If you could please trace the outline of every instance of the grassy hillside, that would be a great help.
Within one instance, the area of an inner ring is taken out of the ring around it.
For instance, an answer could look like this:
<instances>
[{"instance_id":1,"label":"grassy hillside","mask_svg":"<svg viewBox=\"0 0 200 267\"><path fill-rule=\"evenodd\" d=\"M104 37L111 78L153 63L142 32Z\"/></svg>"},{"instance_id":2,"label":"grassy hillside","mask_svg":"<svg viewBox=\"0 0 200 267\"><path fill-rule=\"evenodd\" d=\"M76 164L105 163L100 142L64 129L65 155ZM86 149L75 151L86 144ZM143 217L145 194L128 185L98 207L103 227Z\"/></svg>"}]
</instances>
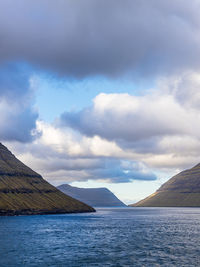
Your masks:
<instances>
[{"instance_id":1,"label":"grassy hillside","mask_svg":"<svg viewBox=\"0 0 200 267\"><path fill-rule=\"evenodd\" d=\"M66 195L50 184L46 181L38 174L18 160L6 147L0 144L0 215L36 214L60 213L79 212L91 212L95 210L93 208L85 204Z\"/></svg>"},{"instance_id":2,"label":"grassy hillside","mask_svg":"<svg viewBox=\"0 0 200 267\"><path fill-rule=\"evenodd\" d=\"M178 174L173 177L159 188L155 193L131 206L135 206L158 207L200 207L200 163L192 168L184 171Z\"/></svg>"}]
</instances>

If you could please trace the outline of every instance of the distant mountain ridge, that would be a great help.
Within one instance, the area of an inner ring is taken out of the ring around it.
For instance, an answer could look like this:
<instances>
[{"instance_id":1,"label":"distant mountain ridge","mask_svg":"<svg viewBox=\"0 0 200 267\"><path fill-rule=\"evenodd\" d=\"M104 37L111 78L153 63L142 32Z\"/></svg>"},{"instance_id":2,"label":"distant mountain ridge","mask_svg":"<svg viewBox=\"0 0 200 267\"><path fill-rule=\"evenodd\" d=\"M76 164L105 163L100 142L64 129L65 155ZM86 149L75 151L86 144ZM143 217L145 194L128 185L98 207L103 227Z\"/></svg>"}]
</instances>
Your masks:
<instances>
[{"instance_id":1,"label":"distant mountain ridge","mask_svg":"<svg viewBox=\"0 0 200 267\"><path fill-rule=\"evenodd\" d=\"M85 204L66 195L61 192L56 188L43 179L42 176L37 173L28 167L16 158L5 146L0 143L0 215L18 215L22 214L26 215L37 214L63 213L76 212L90 212L95 210L93 208Z\"/></svg>"},{"instance_id":2,"label":"distant mountain ridge","mask_svg":"<svg viewBox=\"0 0 200 267\"><path fill-rule=\"evenodd\" d=\"M183 171L178 174L174 176L165 183L154 193L148 197L134 204L129 206L160 207L200 207L200 164L197 165L190 169Z\"/></svg>"},{"instance_id":3,"label":"distant mountain ridge","mask_svg":"<svg viewBox=\"0 0 200 267\"><path fill-rule=\"evenodd\" d=\"M94 207L125 207L126 205L115 196L111 191L106 188L80 188L71 186L67 184L63 184L57 187L57 188L68 195L85 203Z\"/></svg>"}]
</instances>

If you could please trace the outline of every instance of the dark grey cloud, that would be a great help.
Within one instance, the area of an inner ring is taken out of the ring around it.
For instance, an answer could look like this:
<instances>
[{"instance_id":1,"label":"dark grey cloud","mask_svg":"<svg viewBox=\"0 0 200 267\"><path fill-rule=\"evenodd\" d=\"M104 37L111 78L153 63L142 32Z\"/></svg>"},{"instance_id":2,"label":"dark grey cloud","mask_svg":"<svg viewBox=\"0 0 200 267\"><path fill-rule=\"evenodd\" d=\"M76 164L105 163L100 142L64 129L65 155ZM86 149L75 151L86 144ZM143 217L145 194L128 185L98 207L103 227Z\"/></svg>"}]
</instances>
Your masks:
<instances>
[{"instance_id":1,"label":"dark grey cloud","mask_svg":"<svg viewBox=\"0 0 200 267\"><path fill-rule=\"evenodd\" d=\"M36 120L38 116L37 113L33 112L30 108L26 108L21 110L16 113L6 115L6 121L0 119L0 127L1 125L0 134L0 140L5 141L12 141L27 142L31 142L36 137L33 133L33 132L36 127ZM3 111L9 113L9 111L5 109ZM12 109L9 106L8 109Z\"/></svg>"},{"instance_id":2,"label":"dark grey cloud","mask_svg":"<svg viewBox=\"0 0 200 267\"><path fill-rule=\"evenodd\" d=\"M15 102L25 100L24 97L27 98L30 93L29 89L30 85L29 80L31 75L31 71L29 67L26 64L22 63L12 63L8 62L1 65L0 66L0 96L7 99L9 101Z\"/></svg>"},{"instance_id":3,"label":"dark grey cloud","mask_svg":"<svg viewBox=\"0 0 200 267\"><path fill-rule=\"evenodd\" d=\"M29 142L33 140L33 131L36 127L36 121L38 117L37 112L33 108L33 94L30 87L30 72L25 64L20 64L8 63L0 66L0 110L1 114L0 119L0 140L5 141L10 141Z\"/></svg>"},{"instance_id":4,"label":"dark grey cloud","mask_svg":"<svg viewBox=\"0 0 200 267\"><path fill-rule=\"evenodd\" d=\"M0 0L0 61L15 60L24 60L41 67L50 69L65 75L69 75L78 78L87 76L98 75L116 76L129 73L133 75L150 75L171 73L188 69L199 69L200 65L200 18L199 14L200 2L196 0L191 1L183 0L170 0L166 1L154 0L100 0L64 0Z\"/></svg>"}]
</instances>

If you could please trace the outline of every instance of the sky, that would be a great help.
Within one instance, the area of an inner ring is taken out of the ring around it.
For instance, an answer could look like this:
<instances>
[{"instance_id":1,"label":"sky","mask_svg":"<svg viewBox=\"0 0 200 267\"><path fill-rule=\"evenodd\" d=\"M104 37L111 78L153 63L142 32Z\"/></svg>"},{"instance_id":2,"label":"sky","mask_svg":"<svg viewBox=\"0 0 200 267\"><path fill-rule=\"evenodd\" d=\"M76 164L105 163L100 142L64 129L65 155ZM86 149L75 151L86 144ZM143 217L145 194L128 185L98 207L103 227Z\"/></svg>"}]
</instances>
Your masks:
<instances>
[{"instance_id":1,"label":"sky","mask_svg":"<svg viewBox=\"0 0 200 267\"><path fill-rule=\"evenodd\" d=\"M53 185L67 183L81 187L107 187L127 204L133 203L149 195L159 188L161 184L180 171L192 167L200 162L200 16L200 0L171 0L165 1L153 0L30 0L0 0L0 139L19 159L39 173Z\"/></svg>"}]
</instances>

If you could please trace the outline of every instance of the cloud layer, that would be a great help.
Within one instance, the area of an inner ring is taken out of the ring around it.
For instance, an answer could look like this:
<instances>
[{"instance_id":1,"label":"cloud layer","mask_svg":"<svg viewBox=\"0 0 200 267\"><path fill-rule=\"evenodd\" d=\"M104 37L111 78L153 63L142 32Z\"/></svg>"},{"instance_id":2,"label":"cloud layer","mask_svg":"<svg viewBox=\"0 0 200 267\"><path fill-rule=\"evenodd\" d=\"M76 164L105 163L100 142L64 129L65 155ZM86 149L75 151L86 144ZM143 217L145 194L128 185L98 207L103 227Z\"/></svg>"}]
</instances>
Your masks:
<instances>
[{"instance_id":1,"label":"cloud layer","mask_svg":"<svg viewBox=\"0 0 200 267\"><path fill-rule=\"evenodd\" d=\"M200 147L200 109L199 102L200 74L188 72L182 75L165 78L159 80L155 89L141 96L125 94L98 94L94 100L93 105L78 112L66 112L53 125L37 120L37 130L42 135L32 143L24 146L14 144L14 149L23 161L52 181L68 182L93 180L117 183L127 182L135 180L152 180L156 179L155 173L166 171L172 173L191 166L200 161L199 151Z\"/></svg>"},{"instance_id":2,"label":"cloud layer","mask_svg":"<svg viewBox=\"0 0 200 267\"><path fill-rule=\"evenodd\" d=\"M33 108L33 92L31 91L30 72L27 66L22 64L7 63L0 67L0 114L1 112L0 121L0 139L4 141L13 141L28 142L32 141L34 136L33 132L36 127L36 121L38 117L37 112Z\"/></svg>"},{"instance_id":3,"label":"cloud layer","mask_svg":"<svg viewBox=\"0 0 200 267\"><path fill-rule=\"evenodd\" d=\"M20 143L9 144L10 147L16 151L21 160L42 174L47 178L54 181L61 181L66 182L94 180L111 182L112 183L124 183L136 180L144 180L148 181L157 179L156 175L152 173L144 163L138 162L127 158L127 155L116 145L98 138L89 138L78 135L69 129L60 129L43 122L37 122L37 129L41 132L41 136L32 143L24 145L18 144ZM101 150L97 149L102 146ZM123 158L123 153L125 157Z\"/></svg>"},{"instance_id":4,"label":"cloud layer","mask_svg":"<svg viewBox=\"0 0 200 267\"><path fill-rule=\"evenodd\" d=\"M137 96L132 96L128 94L106 94L102 93L95 98L93 106L90 108L86 108L79 112L72 112L64 113L61 117L61 122L89 136L93 136L98 135L109 140L119 140L130 142L137 142L147 138L179 134L190 134L192 125L198 130L197 135L199 132L198 125L193 124L195 121L200 119L199 114L191 113L186 110L170 95L165 94L159 95L156 93L155 95Z\"/></svg>"},{"instance_id":5,"label":"cloud layer","mask_svg":"<svg viewBox=\"0 0 200 267\"><path fill-rule=\"evenodd\" d=\"M97 135L112 141L124 141L130 143L139 142L146 139L150 140L164 136L183 135L193 135L197 137L200 135L200 126L195 122L200 121L199 112L195 112L199 109L193 105L189 106L191 101L190 97L197 98L194 94L185 96L181 93L181 99L172 93L155 90L154 92L143 96L137 96L126 94L99 94L94 100L92 107L86 108L79 112L66 112L61 117L61 124L69 126L88 136L93 136ZM198 90L196 94L199 95Z\"/></svg>"},{"instance_id":6,"label":"cloud layer","mask_svg":"<svg viewBox=\"0 0 200 267\"><path fill-rule=\"evenodd\" d=\"M197 163L199 158L200 114L199 98L200 78L199 74L190 72L180 76L176 76L160 80L157 85L159 87L143 96L137 96L126 94L99 94L94 100L93 105L78 112L67 112L62 115L60 119L60 123L61 127L70 127L91 138L97 136L101 138L115 143L124 151L130 151L135 154L134 159L140 159L154 167L159 166L171 167L176 165L181 167L186 166L186 162L195 163L194 158Z\"/></svg>"},{"instance_id":7,"label":"cloud layer","mask_svg":"<svg viewBox=\"0 0 200 267\"><path fill-rule=\"evenodd\" d=\"M184 168L199 161L200 137L200 75L200 30L199 1L173 0L166 1L154 0L109 0L87 0L83 1L73 0L60 1L50 0L1 0L0 5L0 134L0 140L23 142L30 144L8 143L23 161L52 180L75 181L100 180L118 183L136 180L153 180L157 178L153 170ZM114 93L110 94L101 93L95 97L92 105L77 112L66 112L52 125L38 120L38 115L34 108L34 93L31 86L33 69L54 73L66 78L81 79L99 75L113 79L121 77L129 79L140 78L156 84L154 90L139 95ZM34 140L34 133L41 133Z\"/></svg>"},{"instance_id":8,"label":"cloud layer","mask_svg":"<svg viewBox=\"0 0 200 267\"><path fill-rule=\"evenodd\" d=\"M133 76L154 76L178 72L188 69L193 70L199 70L200 66L199 58L200 54L200 20L199 13L200 3L196 0L191 1L171 0L167 1L151 0L129 0L109 1L87 0L83 1L75 0L58 1L54 0L19 0L15 1L9 0L1 0L0 5L0 34L1 40L0 61L15 60L23 60L41 67L53 70L63 75L73 76L77 78L96 75L102 75L114 77L126 74Z\"/></svg>"}]
</instances>

